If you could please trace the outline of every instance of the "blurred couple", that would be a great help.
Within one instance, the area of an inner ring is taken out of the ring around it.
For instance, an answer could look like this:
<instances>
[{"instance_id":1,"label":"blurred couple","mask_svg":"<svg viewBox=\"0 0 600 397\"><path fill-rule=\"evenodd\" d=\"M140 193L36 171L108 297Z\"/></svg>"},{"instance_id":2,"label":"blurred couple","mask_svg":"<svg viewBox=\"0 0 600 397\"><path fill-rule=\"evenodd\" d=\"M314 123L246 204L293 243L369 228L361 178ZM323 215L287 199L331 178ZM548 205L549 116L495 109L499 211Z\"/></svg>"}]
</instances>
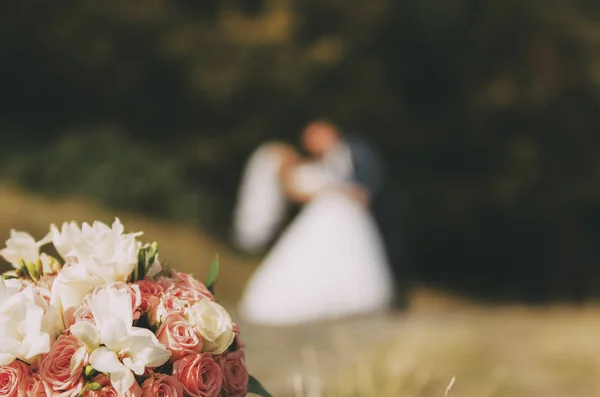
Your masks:
<instances>
[{"instance_id":1,"label":"blurred couple","mask_svg":"<svg viewBox=\"0 0 600 397\"><path fill-rule=\"evenodd\" d=\"M367 143L357 137L346 137L329 121L317 121L308 125L302 134L302 146L308 156L303 158L293 146L282 143L265 143L251 157L244 172L234 219L234 236L238 246L248 252L258 252L265 248L281 225L290 203L301 204L301 211L279 237L249 282L240 304L240 314L245 320L259 324L289 325L351 316L379 311L387 308L395 300L394 270L402 266L396 211L399 204L389 190L380 158Z\"/></svg>"}]
</instances>

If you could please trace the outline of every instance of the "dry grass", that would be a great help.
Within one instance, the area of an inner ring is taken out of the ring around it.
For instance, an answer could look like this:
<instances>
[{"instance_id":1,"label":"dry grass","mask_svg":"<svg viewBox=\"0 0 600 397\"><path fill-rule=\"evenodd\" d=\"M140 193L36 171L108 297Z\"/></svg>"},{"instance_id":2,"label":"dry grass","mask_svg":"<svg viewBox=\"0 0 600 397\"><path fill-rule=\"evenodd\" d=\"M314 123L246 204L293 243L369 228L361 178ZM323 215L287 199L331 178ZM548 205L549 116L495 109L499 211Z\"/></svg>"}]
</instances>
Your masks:
<instances>
[{"instance_id":1,"label":"dry grass","mask_svg":"<svg viewBox=\"0 0 600 397\"><path fill-rule=\"evenodd\" d=\"M593 307L582 309L559 307L536 309L521 307L486 307L460 298L433 291L419 290L413 299L411 312L406 315L376 319L356 319L332 325L321 324L290 329L266 329L243 324L250 368L277 396L334 397L443 397L451 378L456 375L456 382L448 397L590 397L600 395L600 308ZM32 197L12 188L0 187L0 233L6 237L10 228L26 230L40 237L46 232L49 224L71 220L84 221L101 220L110 223L115 215L120 217L128 230L145 230L145 240L160 242L162 256L177 268L201 276L206 272L215 253L220 252L222 265L218 296L227 303L236 301L255 264L237 255L195 230L124 213L112 213L77 200L56 201Z\"/></svg>"},{"instance_id":2,"label":"dry grass","mask_svg":"<svg viewBox=\"0 0 600 397\"><path fill-rule=\"evenodd\" d=\"M448 395L452 397L584 397L600 395L600 308L583 310L574 308L541 310L514 308L497 309L490 308L485 311L476 310L444 315L435 314L431 317L413 316L405 321L393 342L365 354L348 367L343 366L329 380L324 397L442 397L450 380L455 376L456 382Z\"/></svg>"}]
</instances>

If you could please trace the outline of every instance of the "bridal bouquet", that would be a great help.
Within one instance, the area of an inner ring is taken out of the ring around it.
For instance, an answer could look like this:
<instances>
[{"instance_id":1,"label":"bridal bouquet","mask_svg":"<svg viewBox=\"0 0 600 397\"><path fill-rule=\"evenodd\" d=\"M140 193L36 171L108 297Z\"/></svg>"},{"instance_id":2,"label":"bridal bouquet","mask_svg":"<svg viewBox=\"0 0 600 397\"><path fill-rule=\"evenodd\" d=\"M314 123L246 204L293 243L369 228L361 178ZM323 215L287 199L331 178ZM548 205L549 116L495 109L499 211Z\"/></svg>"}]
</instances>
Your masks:
<instances>
[{"instance_id":1,"label":"bridal bouquet","mask_svg":"<svg viewBox=\"0 0 600 397\"><path fill-rule=\"evenodd\" d=\"M48 235L39 242L27 233L12 230L5 247L0 253L15 268L0 277L0 396L17 397L57 396L64 397L88 396L167 397L231 397L244 396L249 392L263 396L270 396L255 379L248 375L244 360L244 345L239 336L239 330L225 309L215 301L212 290L218 271L218 261L213 262L205 283L166 267L159 262L157 243L143 245L137 239L142 233L124 233L123 226L117 218L111 227L99 222L79 226L73 222L51 227ZM53 243L63 261L40 252L41 246Z\"/></svg>"}]
</instances>

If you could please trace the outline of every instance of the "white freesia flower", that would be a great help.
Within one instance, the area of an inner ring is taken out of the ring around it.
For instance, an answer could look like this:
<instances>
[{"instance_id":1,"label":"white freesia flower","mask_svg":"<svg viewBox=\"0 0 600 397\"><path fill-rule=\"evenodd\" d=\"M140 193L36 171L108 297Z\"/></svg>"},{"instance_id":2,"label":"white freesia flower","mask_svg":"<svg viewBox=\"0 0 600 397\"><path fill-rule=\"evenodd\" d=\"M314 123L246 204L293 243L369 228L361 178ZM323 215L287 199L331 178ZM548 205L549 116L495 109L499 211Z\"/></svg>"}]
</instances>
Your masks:
<instances>
[{"instance_id":1,"label":"white freesia flower","mask_svg":"<svg viewBox=\"0 0 600 397\"><path fill-rule=\"evenodd\" d=\"M32 284L21 291L22 285L18 280L4 280L0 279L0 366L8 364L16 359L20 359L28 363L33 363L39 355L50 351L50 347L56 336L62 330L56 310L46 302L39 293L37 295Z\"/></svg>"},{"instance_id":2,"label":"white freesia flower","mask_svg":"<svg viewBox=\"0 0 600 397\"><path fill-rule=\"evenodd\" d=\"M90 275L100 277L107 283L120 281L125 282L134 270L138 260L138 252L141 245L135 238L143 233L134 233L124 234L124 228L118 217L110 227L103 223L97 221L90 225L84 222L81 228L74 222L63 224L61 230L55 225L51 226L50 236L54 245L61 256L70 263L74 261L85 266Z\"/></svg>"},{"instance_id":3,"label":"white freesia flower","mask_svg":"<svg viewBox=\"0 0 600 397\"><path fill-rule=\"evenodd\" d=\"M40 261L42 266L42 270L43 274L48 275L56 274L60 271L62 267L60 263L54 258L44 253L40 254Z\"/></svg>"},{"instance_id":4,"label":"white freesia flower","mask_svg":"<svg viewBox=\"0 0 600 397\"><path fill-rule=\"evenodd\" d=\"M60 230L54 223L50 227L50 231L48 235L57 251L62 257L66 260L75 255L74 249L78 246L84 244L81 230L76 222L72 221L73 222L64 222Z\"/></svg>"},{"instance_id":5,"label":"white freesia flower","mask_svg":"<svg viewBox=\"0 0 600 397\"><path fill-rule=\"evenodd\" d=\"M233 324L231 318L225 309L220 305L207 299L203 299L185 311L191 325L195 327L204 339L203 346L203 351L215 354L221 354L231 345L234 339Z\"/></svg>"},{"instance_id":6,"label":"white freesia flower","mask_svg":"<svg viewBox=\"0 0 600 397\"><path fill-rule=\"evenodd\" d=\"M40 247L52 241L48 235L43 240L37 241L28 233L11 229L9 238L6 242L6 248L0 250L0 255L6 259L14 268L18 269L20 266L20 261L23 260L26 262L36 262L40 257Z\"/></svg>"},{"instance_id":7,"label":"white freesia flower","mask_svg":"<svg viewBox=\"0 0 600 397\"><path fill-rule=\"evenodd\" d=\"M83 343L91 353L89 362L96 371L108 373L113 386L119 394L123 395L135 382L134 374L142 375L146 367L158 367L169 361L170 353L158 340L152 331L144 328L133 327L132 306L131 295L122 293L115 285L109 284L95 291L89 300L95 323L83 322L76 323L70 327L70 331Z\"/></svg>"},{"instance_id":8,"label":"white freesia flower","mask_svg":"<svg viewBox=\"0 0 600 397\"><path fill-rule=\"evenodd\" d=\"M142 244L135 239L142 233L123 234L123 226L117 217L112 227L97 221L90 225L84 222L80 229L76 222L64 223L61 229L52 224L49 236L58 252L68 262L55 280L52 289L52 302L61 308L65 326L70 326L73 312L79 307L84 296L100 285L115 282L126 282L137 265L137 260L138 251Z\"/></svg>"},{"instance_id":9,"label":"white freesia flower","mask_svg":"<svg viewBox=\"0 0 600 397\"><path fill-rule=\"evenodd\" d=\"M103 279L97 276L91 275L85 265L78 263L68 263L61 271L53 282L51 293L51 303L60 309L65 327L69 327L73 321L73 315L75 311L81 304L84 297L96 287L104 284Z\"/></svg>"}]
</instances>

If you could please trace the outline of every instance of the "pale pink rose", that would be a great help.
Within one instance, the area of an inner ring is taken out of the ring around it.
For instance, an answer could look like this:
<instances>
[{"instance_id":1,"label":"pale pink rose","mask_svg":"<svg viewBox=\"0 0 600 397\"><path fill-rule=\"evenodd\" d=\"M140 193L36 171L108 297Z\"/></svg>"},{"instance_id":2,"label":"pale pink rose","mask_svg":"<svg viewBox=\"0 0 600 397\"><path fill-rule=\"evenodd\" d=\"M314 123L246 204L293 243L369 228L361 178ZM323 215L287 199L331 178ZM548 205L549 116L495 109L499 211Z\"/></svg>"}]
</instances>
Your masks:
<instances>
[{"instance_id":1,"label":"pale pink rose","mask_svg":"<svg viewBox=\"0 0 600 397\"><path fill-rule=\"evenodd\" d=\"M156 281L162 286L165 291L174 285L174 280L170 278L166 277L159 277Z\"/></svg>"},{"instance_id":2,"label":"pale pink rose","mask_svg":"<svg viewBox=\"0 0 600 397\"><path fill-rule=\"evenodd\" d=\"M158 368L151 368L147 367L144 369L144 373L143 376L146 377L152 376Z\"/></svg>"},{"instance_id":3,"label":"pale pink rose","mask_svg":"<svg viewBox=\"0 0 600 397\"><path fill-rule=\"evenodd\" d=\"M148 318L151 325L157 324L163 321L168 315L173 314L183 315L188 304L187 302L177 297L170 295L164 295L160 300L158 304L150 311Z\"/></svg>"},{"instance_id":4,"label":"pale pink rose","mask_svg":"<svg viewBox=\"0 0 600 397\"><path fill-rule=\"evenodd\" d=\"M181 383L188 397L219 397L223 380L223 376L220 368L210 353L202 353L200 354L191 354L177 361L173 365L173 374Z\"/></svg>"},{"instance_id":5,"label":"pale pink rose","mask_svg":"<svg viewBox=\"0 0 600 397\"><path fill-rule=\"evenodd\" d=\"M25 380L31 376L31 370L28 365L18 360L16 360L6 366L0 366L0 396L11 397L20 397L25 395L27 384Z\"/></svg>"},{"instance_id":6,"label":"pale pink rose","mask_svg":"<svg viewBox=\"0 0 600 397\"><path fill-rule=\"evenodd\" d=\"M232 327L233 331L235 335L235 344L236 348L235 351L239 351L241 355L242 359L246 360L245 359L245 354L244 350L246 346L245 344L240 337L240 330L238 325L234 323L233 322Z\"/></svg>"},{"instance_id":7,"label":"pale pink rose","mask_svg":"<svg viewBox=\"0 0 600 397\"><path fill-rule=\"evenodd\" d=\"M53 283L57 275L48 275L42 277L37 283L36 287L34 289L35 294L40 297L44 299L48 303L50 303L51 297L51 291Z\"/></svg>"},{"instance_id":8,"label":"pale pink rose","mask_svg":"<svg viewBox=\"0 0 600 397\"><path fill-rule=\"evenodd\" d=\"M42 287L47 288L45 289L51 290L52 287L55 280L57 276L54 274L52 275L46 275L41 277L37 284Z\"/></svg>"},{"instance_id":9,"label":"pale pink rose","mask_svg":"<svg viewBox=\"0 0 600 397\"><path fill-rule=\"evenodd\" d=\"M39 363L39 374L41 379L45 384L47 394L54 395L66 392L70 396L70 392L78 388L83 382L82 372L88 358L85 348L78 338L72 335L62 334L51 347L50 352L41 357ZM80 387L75 395L82 389ZM47 392L50 388L50 393Z\"/></svg>"},{"instance_id":10,"label":"pale pink rose","mask_svg":"<svg viewBox=\"0 0 600 397\"><path fill-rule=\"evenodd\" d=\"M44 287L40 286L35 286L33 289L34 295L39 298L43 299L47 304L50 304L51 298L51 294L50 290Z\"/></svg>"},{"instance_id":11,"label":"pale pink rose","mask_svg":"<svg viewBox=\"0 0 600 397\"><path fill-rule=\"evenodd\" d=\"M93 324L95 324L95 320L90 306L84 305L83 305L78 308L77 308L73 314L73 321L74 323L83 322L89 322Z\"/></svg>"},{"instance_id":12,"label":"pale pink rose","mask_svg":"<svg viewBox=\"0 0 600 397\"><path fill-rule=\"evenodd\" d=\"M246 396L248 387L248 372L243 358L241 352L231 352L215 357L215 361L219 364L223 375L223 389L225 397L242 397Z\"/></svg>"},{"instance_id":13,"label":"pale pink rose","mask_svg":"<svg viewBox=\"0 0 600 397\"><path fill-rule=\"evenodd\" d=\"M143 312L148 312L159 303L160 299L164 295L165 288L160 282L147 278L147 279L136 281L136 285L139 287L141 294L141 301L140 310Z\"/></svg>"},{"instance_id":14,"label":"pale pink rose","mask_svg":"<svg viewBox=\"0 0 600 397\"><path fill-rule=\"evenodd\" d=\"M170 361L175 361L190 353L200 353L202 348L202 338L194 328L181 316L177 314L169 314L164 320L157 333L158 340L170 350L172 354Z\"/></svg>"},{"instance_id":15,"label":"pale pink rose","mask_svg":"<svg viewBox=\"0 0 600 397\"><path fill-rule=\"evenodd\" d=\"M42 385L43 385L44 389L45 396L54 397L79 397L85 385L84 379L80 377L80 379L71 389L63 391L54 391L52 385L45 381L41 381Z\"/></svg>"},{"instance_id":16,"label":"pale pink rose","mask_svg":"<svg viewBox=\"0 0 600 397\"><path fill-rule=\"evenodd\" d=\"M34 374L26 379L25 391L27 397L46 397L45 389L43 383L39 378L39 374Z\"/></svg>"},{"instance_id":17,"label":"pale pink rose","mask_svg":"<svg viewBox=\"0 0 600 397\"><path fill-rule=\"evenodd\" d=\"M98 383L101 385L101 389L93 391L88 391L86 394L87 397L142 397L142 391L139 385L135 382L130 389L126 392L124 396L119 396L118 392L114 388L112 385L109 377L103 374L101 374L93 378L93 383Z\"/></svg>"},{"instance_id":18,"label":"pale pink rose","mask_svg":"<svg viewBox=\"0 0 600 397\"><path fill-rule=\"evenodd\" d=\"M216 301L214 297L205 285L188 274L172 271L172 277L174 284L169 291L169 292L182 299L188 300L192 303L195 303L203 299L208 299L212 301Z\"/></svg>"},{"instance_id":19,"label":"pale pink rose","mask_svg":"<svg viewBox=\"0 0 600 397\"><path fill-rule=\"evenodd\" d=\"M142 397L183 397L184 395L183 388L180 382L175 378L171 376L162 374L154 374L143 382L142 387Z\"/></svg>"}]
</instances>

